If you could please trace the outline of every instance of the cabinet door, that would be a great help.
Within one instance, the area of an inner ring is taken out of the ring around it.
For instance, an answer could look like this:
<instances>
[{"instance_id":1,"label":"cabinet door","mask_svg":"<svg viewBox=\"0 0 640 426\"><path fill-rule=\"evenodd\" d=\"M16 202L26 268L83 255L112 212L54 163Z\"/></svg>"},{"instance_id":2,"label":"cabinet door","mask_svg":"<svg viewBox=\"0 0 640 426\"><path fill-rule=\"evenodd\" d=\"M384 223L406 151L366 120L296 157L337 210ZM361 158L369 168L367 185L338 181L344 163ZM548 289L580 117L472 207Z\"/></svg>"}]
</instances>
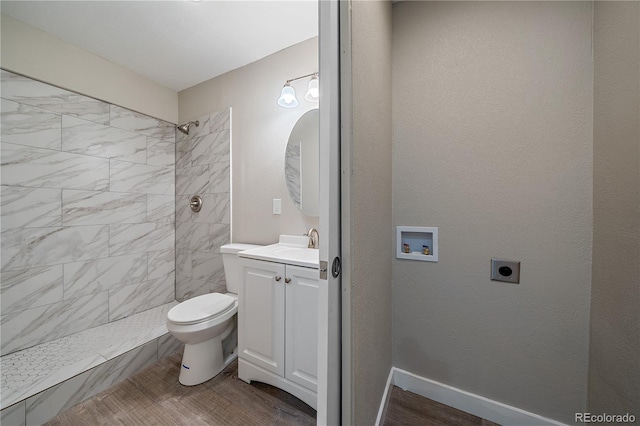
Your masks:
<instances>
[{"instance_id":1,"label":"cabinet door","mask_svg":"<svg viewBox=\"0 0 640 426\"><path fill-rule=\"evenodd\" d=\"M243 274L242 283L239 294L238 322L239 332L239 356L243 359L274 373L284 377L284 335L285 267L281 264L248 259L241 259Z\"/></svg>"},{"instance_id":2,"label":"cabinet door","mask_svg":"<svg viewBox=\"0 0 640 426\"><path fill-rule=\"evenodd\" d=\"M285 378L315 392L317 387L318 341L317 343L319 273L317 269L305 268L287 265L286 270L286 277L291 280L286 285L286 369Z\"/></svg>"}]
</instances>

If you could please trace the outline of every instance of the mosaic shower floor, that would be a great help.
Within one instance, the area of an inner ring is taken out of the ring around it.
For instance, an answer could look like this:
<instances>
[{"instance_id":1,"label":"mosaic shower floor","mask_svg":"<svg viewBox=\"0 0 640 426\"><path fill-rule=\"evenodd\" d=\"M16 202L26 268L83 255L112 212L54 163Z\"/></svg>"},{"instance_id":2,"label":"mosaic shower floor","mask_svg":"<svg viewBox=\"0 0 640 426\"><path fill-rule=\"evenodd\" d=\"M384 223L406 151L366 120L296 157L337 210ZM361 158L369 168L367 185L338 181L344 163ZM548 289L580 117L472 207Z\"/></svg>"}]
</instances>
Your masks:
<instances>
[{"instance_id":1,"label":"mosaic shower floor","mask_svg":"<svg viewBox=\"0 0 640 426\"><path fill-rule=\"evenodd\" d=\"M0 408L4 408L25 399L92 368L146 343L167 333L166 318L168 310L178 302L172 302L111 323L106 324L0 357Z\"/></svg>"}]
</instances>

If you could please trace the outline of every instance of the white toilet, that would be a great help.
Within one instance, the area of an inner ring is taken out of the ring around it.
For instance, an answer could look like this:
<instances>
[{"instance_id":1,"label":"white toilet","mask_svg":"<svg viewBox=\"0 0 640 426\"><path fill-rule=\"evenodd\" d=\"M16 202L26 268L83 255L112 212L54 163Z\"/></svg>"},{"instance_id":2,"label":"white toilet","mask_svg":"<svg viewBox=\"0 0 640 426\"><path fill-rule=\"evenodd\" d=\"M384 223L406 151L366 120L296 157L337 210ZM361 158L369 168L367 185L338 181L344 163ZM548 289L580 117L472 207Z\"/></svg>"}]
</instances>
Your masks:
<instances>
[{"instance_id":1,"label":"white toilet","mask_svg":"<svg viewBox=\"0 0 640 426\"><path fill-rule=\"evenodd\" d=\"M250 244L228 244L221 247L228 294L211 293L195 297L185 301L172 308L167 315L167 328L177 339L185 344L179 380L181 384L189 386L200 384L212 378L220 372L237 357L237 326L236 315L238 307L237 293L242 279L238 252L258 247Z\"/></svg>"}]
</instances>

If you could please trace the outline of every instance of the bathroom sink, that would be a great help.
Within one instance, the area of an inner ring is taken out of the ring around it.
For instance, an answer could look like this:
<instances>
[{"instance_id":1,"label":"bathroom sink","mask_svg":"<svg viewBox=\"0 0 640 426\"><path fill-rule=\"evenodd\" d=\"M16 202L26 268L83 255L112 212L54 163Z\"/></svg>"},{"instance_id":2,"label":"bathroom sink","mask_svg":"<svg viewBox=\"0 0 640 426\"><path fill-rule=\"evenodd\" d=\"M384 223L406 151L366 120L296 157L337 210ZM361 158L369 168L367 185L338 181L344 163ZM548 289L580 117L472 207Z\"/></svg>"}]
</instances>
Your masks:
<instances>
[{"instance_id":1,"label":"bathroom sink","mask_svg":"<svg viewBox=\"0 0 640 426\"><path fill-rule=\"evenodd\" d=\"M289 248L279 247L274 250L274 255L284 259L295 260L303 262L308 262L315 263L316 266L318 266L319 258L319 250L315 249L307 248Z\"/></svg>"},{"instance_id":2,"label":"bathroom sink","mask_svg":"<svg viewBox=\"0 0 640 426\"><path fill-rule=\"evenodd\" d=\"M319 267L319 249L307 248L309 239L305 236L295 236L281 235L278 243L243 251L237 254L241 257L256 259L318 269Z\"/></svg>"}]
</instances>

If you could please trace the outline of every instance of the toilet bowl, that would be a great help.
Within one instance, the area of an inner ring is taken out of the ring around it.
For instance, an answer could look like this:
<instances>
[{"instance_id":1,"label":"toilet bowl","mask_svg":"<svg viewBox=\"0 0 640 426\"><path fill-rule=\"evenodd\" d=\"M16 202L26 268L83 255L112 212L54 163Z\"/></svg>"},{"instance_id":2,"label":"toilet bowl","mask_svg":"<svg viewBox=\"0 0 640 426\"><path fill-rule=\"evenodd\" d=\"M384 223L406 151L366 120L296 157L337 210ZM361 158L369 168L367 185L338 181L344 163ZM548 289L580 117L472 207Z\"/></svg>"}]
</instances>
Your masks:
<instances>
[{"instance_id":1,"label":"toilet bowl","mask_svg":"<svg viewBox=\"0 0 640 426\"><path fill-rule=\"evenodd\" d=\"M179 382L184 385L191 386L202 383L212 378L222 371L225 367L237 357L237 311L238 307L237 294L242 274L237 256L238 252L260 246L247 244L229 244L221 246L228 294L212 293L198 296L180 303L171 309L167 315L167 328L174 337L185 344L179 378Z\"/></svg>"}]
</instances>

